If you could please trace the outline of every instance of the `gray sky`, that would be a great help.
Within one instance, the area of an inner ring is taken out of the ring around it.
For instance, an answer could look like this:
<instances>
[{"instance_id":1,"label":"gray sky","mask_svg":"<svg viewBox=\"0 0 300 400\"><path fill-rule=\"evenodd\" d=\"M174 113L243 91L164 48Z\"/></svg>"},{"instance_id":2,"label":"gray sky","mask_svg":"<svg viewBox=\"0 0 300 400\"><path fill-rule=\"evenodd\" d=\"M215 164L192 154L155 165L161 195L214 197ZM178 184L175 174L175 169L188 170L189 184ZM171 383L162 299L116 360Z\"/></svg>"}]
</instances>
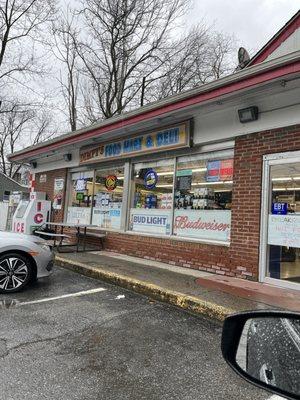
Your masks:
<instances>
[{"instance_id":1,"label":"gray sky","mask_svg":"<svg viewBox=\"0 0 300 400\"><path fill-rule=\"evenodd\" d=\"M235 35L238 46L243 46L252 54L261 48L300 8L300 0L194 0L194 4L193 8L189 13L187 20L194 24L204 19L207 24L214 24L216 30Z\"/></svg>"}]
</instances>

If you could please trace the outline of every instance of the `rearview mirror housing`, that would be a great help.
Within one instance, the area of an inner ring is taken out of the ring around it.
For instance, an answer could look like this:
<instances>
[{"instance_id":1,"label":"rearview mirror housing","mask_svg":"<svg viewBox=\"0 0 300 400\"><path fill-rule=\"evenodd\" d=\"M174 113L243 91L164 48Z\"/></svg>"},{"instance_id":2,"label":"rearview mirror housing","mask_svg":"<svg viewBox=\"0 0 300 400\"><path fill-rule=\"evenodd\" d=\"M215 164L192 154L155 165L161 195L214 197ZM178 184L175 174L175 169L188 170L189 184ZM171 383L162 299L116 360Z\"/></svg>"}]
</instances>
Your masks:
<instances>
[{"instance_id":1,"label":"rearview mirror housing","mask_svg":"<svg viewBox=\"0 0 300 400\"><path fill-rule=\"evenodd\" d=\"M290 312L278 311L257 311L253 312L245 312L229 316L224 321L221 347L223 356L227 363L242 377L254 385L291 400L300 400L300 314Z\"/></svg>"}]
</instances>

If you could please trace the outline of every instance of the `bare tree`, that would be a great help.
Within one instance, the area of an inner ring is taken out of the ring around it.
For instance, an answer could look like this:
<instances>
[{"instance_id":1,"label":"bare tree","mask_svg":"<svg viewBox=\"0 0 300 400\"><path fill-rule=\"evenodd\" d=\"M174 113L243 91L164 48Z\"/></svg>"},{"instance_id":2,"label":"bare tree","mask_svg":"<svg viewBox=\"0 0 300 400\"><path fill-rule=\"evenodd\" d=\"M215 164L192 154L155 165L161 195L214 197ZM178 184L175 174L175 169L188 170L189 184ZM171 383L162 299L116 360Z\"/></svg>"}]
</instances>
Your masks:
<instances>
[{"instance_id":1,"label":"bare tree","mask_svg":"<svg viewBox=\"0 0 300 400\"><path fill-rule=\"evenodd\" d=\"M232 61L232 54L234 46L234 39L221 33L215 32L201 24L194 27L183 37L173 42L172 49L177 49L177 51L166 52L161 56L164 60L163 64L156 75L151 76L146 82L147 94L147 101L156 100L190 89L225 75L234 69L234 65Z\"/></svg>"},{"instance_id":2,"label":"bare tree","mask_svg":"<svg viewBox=\"0 0 300 400\"><path fill-rule=\"evenodd\" d=\"M16 165L7 161L6 155L31 144L36 144L44 140L49 138L55 134L52 123L52 116L49 112L44 110L42 104L26 104L15 102L4 103L2 111L0 115L0 171L12 178L17 174L21 167L21 165Z\"/></svg>"},{"instance_id":3,"label":"bare tree","mask_svg":"<svg viewBox=\"0 0 300 400\"><path fill-rule=\"evenodd\" d=\"M169 35L175 23L183 13L188 0L84 0L80 14L83 18L83 24L85 28L85 36L81 35L81 41L74 41L83 65L81 72L85 77L85 94L89 93L89 96L85 95L87 110L86 116L91 123L101 117L108 118L138 104L138 99L142 83L142 78L147 77L154 73L162 64L160 56L162 49L169 46Z\"/></svg>"},{"instance_id":4,"label":"bare tree","mask_svg":"<svg viewBox=\"0 0 300 400\"><path fill-rule=\"evenodd\" d=\"M34 41L37 42L43 37L41 28L44 23L53 17L54 9L54 0L0 0L0 85L6 84L12 80L17 81L21 75L32 73L41 73L41 66L37 61L35 54L35 48Z\"/></svg>"},{"instance_id":5,"label":"bare tree","mask_svg":"<svg viewBox=\"0 0 300 400\"><path fill-rule=\"evenodd\" d=\"M53 49L53 52L56 58L61 62L62 66L60 70L59 82L66 109L65 113L67 115L71 131L75 131L77 127L78 112L77 107L78 103L79 81L78 59L79 59L75 44L78 40L77 20L72 10L68 7L65 13L62 13L61 18L54 22L52 27L55 45Z\"/></svg>"},{"instance_id":6,"label":"bare tree","mask_svg":"<svg viewBox=\"0 0 300 400\"><path fill-rule=\"evenodd\" d=\"M44 137L50 122L51 116L47 115L43 108L45 104L41 100L37 102L33 97L33 82L27 86L27 80L34 74L40 76L45 72L45 65L43 61L43 48L46 38L44 27L46 23L52 20L55 13L55 0L0 0L0 98L1 102L0 117L0 170L9 176L13 178L21 167L7 162L6 155L28 145L36 143Z\"/></svg>"}]
</instances>

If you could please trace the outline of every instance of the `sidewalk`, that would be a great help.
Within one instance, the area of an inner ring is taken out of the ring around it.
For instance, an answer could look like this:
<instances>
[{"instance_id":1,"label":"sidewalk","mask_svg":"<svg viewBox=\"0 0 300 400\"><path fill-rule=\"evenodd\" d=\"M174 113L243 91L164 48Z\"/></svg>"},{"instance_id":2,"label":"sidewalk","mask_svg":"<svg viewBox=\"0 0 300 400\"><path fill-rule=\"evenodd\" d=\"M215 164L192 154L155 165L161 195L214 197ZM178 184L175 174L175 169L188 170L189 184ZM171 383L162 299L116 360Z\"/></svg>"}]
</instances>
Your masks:
<instances>
[{"instance_id":1,"label":"sidewalk","mask_svg":"<svg viewBox=\"0 0 300 400\"><path fill-rule=\"evenodd\" d=\"M56 264L88 276L112 283L148 296L155 299L169 303L195 313L202 314L214 319L222 320L228 315L235 312L246 310L280 308L296 311L300 311L300 292L274 287L270 285L247 281L240 279L221 276L195 270L187 269L157 262L104 251L98 252L72 253L60 253L56 255Z\"/></svg>"}]
</instances>

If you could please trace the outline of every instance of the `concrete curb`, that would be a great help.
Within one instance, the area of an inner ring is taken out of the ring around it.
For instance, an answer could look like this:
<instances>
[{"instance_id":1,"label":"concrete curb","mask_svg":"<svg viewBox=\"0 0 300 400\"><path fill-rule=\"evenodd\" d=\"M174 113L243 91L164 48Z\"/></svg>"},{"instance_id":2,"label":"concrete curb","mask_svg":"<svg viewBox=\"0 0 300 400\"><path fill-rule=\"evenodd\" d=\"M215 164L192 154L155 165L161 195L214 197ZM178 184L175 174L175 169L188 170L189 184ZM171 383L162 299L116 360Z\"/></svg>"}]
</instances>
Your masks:
<instances>
[{"instance_id":1,"label":"concrete curb","mask_svg":"<svg viewBox=\"0 0 300 400\"><path fill-rule=\"evenodd\" d=\"M227 315L234 313L236 311L196 297L187 295L183 293L172 291L148 282L138 280L122 275L107 271L100 266L96 268L76 261L71 261L57 255L56 255L55 260L56 264L62 267L73 271L92 278L101 280L130 290L147 296L160 301L168 303L193 313L215 319L219 321L223 321Z\"/></svg>"}]
</instances>

